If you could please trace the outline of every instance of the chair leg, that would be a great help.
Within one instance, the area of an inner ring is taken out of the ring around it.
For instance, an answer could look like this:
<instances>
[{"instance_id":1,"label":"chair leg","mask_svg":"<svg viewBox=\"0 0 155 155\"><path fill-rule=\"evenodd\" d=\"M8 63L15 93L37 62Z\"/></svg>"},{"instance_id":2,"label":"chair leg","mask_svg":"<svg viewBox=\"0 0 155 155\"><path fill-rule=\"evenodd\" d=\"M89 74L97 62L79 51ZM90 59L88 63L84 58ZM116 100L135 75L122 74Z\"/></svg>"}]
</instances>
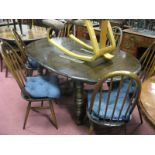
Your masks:
<instances>
[{"instance_id":1,"label":"chair leg","mask_svg":"<svg viewBox=\"0 0 155 155\"><path fill-rule=\"evenodd\" d=\"M8 76L8 69L6 65L6 70L5 75L6 79Z\"/></svg>"},{"instance_id":2,"label":"chair leg","mask_svg":"<svg viewBox=\"0 0 155 155\"><path fill-rule=\"evenodd\" d=\"M59 101L56 99L54 100L55 104L59 104Z\"/></svg>"},{"instance_id":3,"label":"chair leg","mask_svg":"<svg viewBox=\"0 0 155 155\"><path fill-rule=\"evenodd\" d=\"M48 69L45 69L45 75L49 75L49 73L50 73Z\"/></svg>"},{"instance_id":4,"label":"chair leg","mask_svg":"<svg viewBox=\"0 0 155 155\"><path fill-rule=\"evenodd\" d=\"M124 125L124 132L126 136L127 133L126 122Z\"/></svg>"},{"instance_id":5,"label":"chair leg","mask_svg":"<svg viewBox=\"0 0 155 155\"><path fill-rule=\"evenodd\" d=\"M92 134L94 130L94 125L91 121L90 124L90 126L88 134L91 135L92 135Z\"/></svg>"},{"instance_id":6,"label":"chair leg","mask_svg":"<svg viewBox=\"0 0 155 155\"><path fill-rule=\"evenodd\" d=\"M41 66L39 66L38 69L38 73L41 75L43 75L43 69L45 69Z\"/></svg>"},{"instance_id":7,"label":"chair leg","mask_svg":"<svg viewBox=\"0 0 155 155\"><path fill-rule=\"evenodd\" d=\"M139 105L137 103L137 106L139 114L140 120L140 124L143 124L143 121L141 109Z\"/></svg>"},{"instance_id":8,"label":"chair leg","mask_svg":"<svg viewBox=\"0 0 155 155\"><path fill-rule=\"evenodd\" d=\"M31 107L31 101L29 101L29 104L28 104L26 112L25 117L23 128L24 130L27 122L28 117Z\"/></svg>"},{"instance_id":9,"label":"chair leg","mask_svg":"<svg viewBox=\"0 0 155 155\"><path fill-rule=\"evenodd\" d=\"M54 120L54 123L56 127L57 130L58 128L58 126L55 114L53 104L53 103L50 99L49 103L50 111L51 111L51 115Z\"/></svg>"},{"instance_id":10,"label":"chair leg","mask_svg":"<svg viewBox=\"0 0 155 155\"><path fill-rule=\"evenodd\" d=\"M41 102L41 107L43 107L43 99Z\"/></svg>"},{"instance_id":11,"label":"chair leg","mask_svg":"<svg viewBox=\"0 0 155 155\"><path fill-rule=\"evenodd\" d=\"M1 67L0 70L2 73L3 69L3 61L1 55L0 56L0 63Z\"/></svg>"},{"instance_id":12,"label":"chair leg","mask_svg":"<svg viewBox=\"0 0 155 155\"><path fill-rule=\"evenodd\" d=\"M27 69L27 74L25 75L30 76L34 75L33 74L33 70L31 69Z\"/></svg>"}]
</instances>

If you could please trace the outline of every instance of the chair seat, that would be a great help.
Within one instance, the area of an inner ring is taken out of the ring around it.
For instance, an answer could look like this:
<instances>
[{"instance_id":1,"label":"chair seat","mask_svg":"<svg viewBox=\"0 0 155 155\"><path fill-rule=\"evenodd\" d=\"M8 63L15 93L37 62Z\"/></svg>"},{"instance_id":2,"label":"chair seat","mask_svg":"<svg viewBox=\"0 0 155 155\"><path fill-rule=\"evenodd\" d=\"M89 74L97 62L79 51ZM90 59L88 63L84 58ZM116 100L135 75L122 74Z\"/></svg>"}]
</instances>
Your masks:
<instances>
[{"instance_id":1,"label":"chair seat","mask_svg":"<svg viewBox=\"0 0 155 155\"><path fill-rule=\"evenodd\" d=\"M33 77L28 77L26 78L25 89L29 94L32 98L59 98L60 96L60 90L58 85L58 81L57 77L53 76L35 76Z\"/></svg>"},{"instance_id":2,"label":"chair seat","mask_svg":"<svg viewBox=\"0 0 155 155\"><path fill-rule=\"evenodd\" d=\"M39 67L39 63L33 59L32 58L28 57L26 64L26 65L28 68L37 69Z\"/></svg>"},{"instance_id":3,"label":"chair seat","mask_svg":"<svg viewBox=\"0 0 155 155\"><path fill-rule=\"evenodd\" d=\"M117 97L118 87L118 83L120 82L117 82L113 88L111 92L111 95L107 112L105 117L106 106L108 98L108 91L103 91L102 100L101 109L99 115L98 112L99 98L100 94L98 92L96 95L94 103L92 117L96 120L101 120L103 119L110 120L112 115L115 103L116 95ZM120 93L116 107L116 109L114 113L113 118L112 120L114 121L118 120L119 114L122 107L122 102L123 104L124 97L128 88L128 84L129 80L127 79L125 80L124 80L121 88ZM128 112L126 116L126 112L129 105L130 97L133 93L134 87L136 86L134 82L130 88L129 93L126 99L126 101L125 103L119 119L119 121L127 121L131 118L130 117ZM92 92L89 92L88 95L88 104L90 107L90 102L92 94Z\"/></svg>"}]
</instances>

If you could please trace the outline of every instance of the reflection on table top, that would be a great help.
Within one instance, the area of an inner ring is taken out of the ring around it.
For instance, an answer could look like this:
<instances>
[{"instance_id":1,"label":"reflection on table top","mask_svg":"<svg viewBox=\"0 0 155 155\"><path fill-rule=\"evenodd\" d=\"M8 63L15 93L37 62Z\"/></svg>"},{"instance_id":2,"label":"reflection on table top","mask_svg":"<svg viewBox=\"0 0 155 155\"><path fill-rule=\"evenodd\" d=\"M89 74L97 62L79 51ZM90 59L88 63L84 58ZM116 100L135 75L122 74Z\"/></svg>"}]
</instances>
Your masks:
<instances>
[{"instance_id":1,"label":"reflection on table top","mask_svg":"<svg viewBox=\"0 0 155 155\"><path fill-rule=\"evenodd\" d=\"M113 71L121 70L125 70L133 72L138 72L141 68L141 66L138 60L133 56L129 54L122 51L119 51L111 61L103 63L94 67L93 67L86 62L83 63L81 62L74 61L74 57L73 59L65 58L66 56L57 48L53 46L49 43L47 39L42 39L32 43L27 46L27 50L29 55L34 58L41 64L47 68L60 74L65 75L72 78L89 82L96 82L100 79L107 73ZM75 51L79 51L82 47L73 41L68 38L54 38L57 42L70 50Z\"/></svg>"},{"instance_id":2,"label":"reflection on table top","mask_svg":"<svg viewBox=\"0 0 155 155\"><path fill-rule=\"evenodd\" d=\"M24 25L23 23L22 27L23 33L22 35L20 31L19 25L16 25L16 30L21 36L24 41L30 41L37 40L43 38L45 38L47 34L46 28L39 27L37 26L33 26L31 30L29 26L30 25ZM5 40L12 41L14 40L11 30L11 29L15 27L12 25L8 26L10 27L6 26L1 26L0 29L0 38Z\"/></svg>"},{"instance_id":3,"label":"reflection on table top","mask_svg":"<svg viewBox=\"0 0 155 155\"><path fill-rule=\"evenodd\" d=\"M155 124L155 76L152 77L145 81L144 82L142 85L141 99L141 103L142 109L147 118L151 121L154 126Z\"/></svg>"}]
</instances>

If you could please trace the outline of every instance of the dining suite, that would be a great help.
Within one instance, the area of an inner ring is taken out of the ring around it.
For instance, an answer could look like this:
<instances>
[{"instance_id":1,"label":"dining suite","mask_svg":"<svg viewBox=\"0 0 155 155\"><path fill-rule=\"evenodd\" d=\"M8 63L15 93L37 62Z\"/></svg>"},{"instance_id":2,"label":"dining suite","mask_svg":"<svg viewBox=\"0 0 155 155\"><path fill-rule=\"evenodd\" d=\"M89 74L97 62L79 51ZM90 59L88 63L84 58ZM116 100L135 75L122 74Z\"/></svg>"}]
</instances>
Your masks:
<instances>
[{"instance_id":1,"label":"dining suite","mask_svg":"<svg viewBox=\"0 0 155 155\"><path fill-rule=\"evenodd\" d=\"M153 104L151 98L153 98L154 90L154 62L155 58L154 54L155 48L155 41L144 47L146 50L138 54L139 50L134 50L134 55L130 50L126 50L123 46L131 45L132 41L137 45L136 47L141 48L142 44L138 44L139 39L135 39L131 40L126 37L127 30L123 30L123 28L116 26L111 26L110 20L74 20L49 20L44 19L42 20L30 20L30 24L25 23L4 25L0 27L0 37L2 50L1 53L1 72L4 63L16 80L16 78L13 73L20 70L26 79L30 77L35 78L39 76L46 84L50 84L44 76L53 77L56 79L56 85L59 90L59 95L56 97L46 96L50 90L53 96L53 86L55 86L55 82L52 82L52 89L47 90L39 89L35 92L40 93L37 95L40 109L44 109L46 104L43 103L45 98L50 101L49 104L51 111L53 108L52 117L55 126L58 130L58 126L54 112L54 108L50 107L52 103L58 103L60 96L65 97L72 97L73 121L78 125L84 124L87 118L89 121L89 134L92 134L94 128L94 124L106 126L120 126L124 127L131 119L135 112L139 112L140 124L143 124L143 116L144 114L153 125L154 123ZM142 32L140 28L131 26L127 29L134 32L134 34L142 37L143 32L150 32L152 36L153 29L146 31L146 27ZM25 129L30 109L34 108L29 102L25 116L23 129ZM30 93L35 90L33 88L27 92L32 97L30 102L35 102L36 98ZM11 67L15 65L17 61L20 68L12 70ZM21 90L25 89L27 85L27 80L25 80L22 86ZM31 67L31 62L36 64L37 67ZM40 82L35 87L42 86ZM44 97L40 99L40 95L44 95ZM139 109L134 110L135 106ZM136 56L141 54L141 57ZM12 52L16 53L15 56ZM10 57L10 63L8 57ZM12 66L10 66L12 60Z\"/></svg>"},{"instance_id":2,"label":"dining suite","mask_svg":"<svg viewBox=\"0 0 155 155\"><path fill-rule=\"evenodd\" d=\"M115 71L123 71L121 70L129 71L134 73L138 73L141 69L141 65L139 61L135 57L130 54L118 49L114 53L114 57L111 61L106 61L97 65L93 65L90 63L82 61L66 55L60 50L48 42L47 38L30 43L27 47L26 47L28 55L28 56L33 58L34 59L43 66L51 71L53 71L58 74L71 78L74 82L74 92L75 92L74 96L75 108L76 122L77 124L81 124L85 115L86 105L87 99L85 95L84 87L84 83L95 83L97 82L104 77L107 73ZM60 37L58 38L54 38L55 41L67 48L78 53L78 51L83 50L81 46L77 44L72 40L68 38L64 37ZM84 40L84 41L88 43L88 41Z\"/></svg>"}]
</instances>

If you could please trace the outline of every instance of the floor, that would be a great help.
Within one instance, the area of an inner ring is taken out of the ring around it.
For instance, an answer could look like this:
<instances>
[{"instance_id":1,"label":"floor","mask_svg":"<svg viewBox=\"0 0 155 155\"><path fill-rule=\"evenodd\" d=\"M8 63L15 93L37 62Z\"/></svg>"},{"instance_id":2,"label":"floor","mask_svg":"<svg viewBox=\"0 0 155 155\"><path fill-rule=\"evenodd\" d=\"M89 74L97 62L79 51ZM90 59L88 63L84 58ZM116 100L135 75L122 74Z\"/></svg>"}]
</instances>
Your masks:
<instances>
[{"instance_id":1,"label":"floor","mask_svg":"<svg viewBox=\"0 0 155 155\"><path fill-rule=\"evenodd\" d=\"M55 111L57 119L58 125L58 130L50 123L48 115L50 111L45 111L37 112L31 111L28 120L25 131L22 129L27 103L20 95L20 90L16 82L9 72L8 78L5 78L5 70L2 71L4 72L0 72L0 134L3 135L88 135L89 123L86 121L84 125L75 125L74 104L74 100L72 95L62 96L58 104L54 104ZM146 135L150 135L155 134L155 129L149 124L147 120L144 119L144 123L138 127L138 123L140 122L138 114L136 109L135 109L132 120L127 126L127 134ZM120 135L124 134L124 129L120 128L103 128L96 126L95 129L94 134L99 135ZM40 104L39 102L34 104Z\"/></svg>"}]
</instances>

